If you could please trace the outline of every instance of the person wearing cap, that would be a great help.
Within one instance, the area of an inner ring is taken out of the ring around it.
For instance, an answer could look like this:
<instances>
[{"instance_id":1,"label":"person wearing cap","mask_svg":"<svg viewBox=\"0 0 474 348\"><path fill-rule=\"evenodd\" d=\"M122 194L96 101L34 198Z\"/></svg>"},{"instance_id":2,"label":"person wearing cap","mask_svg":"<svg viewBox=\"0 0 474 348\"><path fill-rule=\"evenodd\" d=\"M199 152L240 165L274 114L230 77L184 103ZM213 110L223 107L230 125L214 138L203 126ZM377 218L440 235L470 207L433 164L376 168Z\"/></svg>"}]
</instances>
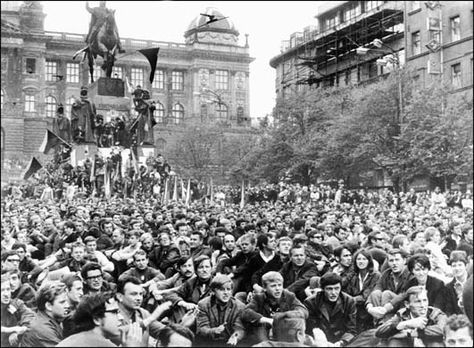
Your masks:
<instances>
[{"instance_id":1,"label":"person wearing cap","mask_svg":"<svg viewBox=\"0 0 474 348\"><path fill-rule=\"evenodd\" d=\"M245 336L245 331L240 316L242 311L245 307L241 302L232 297L232 293L233 281L228 275L216 275L210 283L211 295L198 302L198 312L196 320L197 334L196 338L197 344L202 344L205 346L222 346L226 344L235 346Z\"/></svg>"},{"instance_id":2,"label":"person wearing cap","mask_svg":"<svg viewBox=\"0 0 474 348\"><path fill-rule=\"evenodd\" d=\"M308 310L309 315L306 332L310 334L314 328L320 328L326 335L328 341L336 347L340 347L345 345L351 341L356 335L356 315L357 311L355 301L353 297L341 291L342 285L341 286L342 279L339 275L333 272L328 272L321 277L320 282L320 286L322 290L307 298L304 303Z\"/></svg>"},{"instance_id":3,"label":"person wearing cap","mask_svg":"<svg viewBox=\"0 0 474 348\"><path fill-rule=\"evenodd\" d=\"M298 299L295 294L283 288L283 276L278 272L271 271L262 276L262 284L265 291L255 294L242 312L242 321L248 330L247 341L249 345L258 343L269 339L270 329L273 325L273 320L275 313L291 312L291 316L308 319L308 310Z\"/></svg>"},{"instance_id":4,"label":"person wearing cap","mask_svg":"<svg viewBox=\"0 0 474 348\"><path fill-rule=\"evenodd\" d=\"M444 297L445 302L445 306L444 310L447 315L458 314L462 314L463 310L461 306L462 302L462 298L463 288L466 283L468 277L467 270L467 257L465 251L455 250L451 252L449 261L453 274L453 278L446 286L446 293Z\"/></svg>"},{"instance_id":5,"label":"person wearing cap","mask_svg":"<svg viewBox=\"0 0 474 348\"><path fill-rule=\"evenodd\" d=\"M386 344L391 347L405 347L409 346L426 347L443 347L443 330L447 321L447 317L440 309L428 306L428 297L426 289L422 286L413 286L406 291L405 308L401 309L389 320L376 329L375 336L387 340Z\"/></svg>"},{"instance_id":6,"label":"person wearing cap","mask_svg":"<svg viewBox=\"0 0 474 348\"><path fill-rule=\"evenodd\" d=\"M86 86L82 86L80 90L80 99L76 99L71 108L71 128L73 141L79 144L84 143L96 143L94 137L93 130L95 127L95 123L96 111L95 104L87 99L88 90Z\"/></svg>"},{"instance_id":7,"label":"person wearing cap","mask_svg":"<svg viewBox=\"0 0 474 348\"><path fill-rule=\"evenodd\" d=\"M66 117L64 117L64 108L62 103L59 103L57 107L56 113L56 117L53 120L52 128L53 132L54 133L64 140L69 143L71 142L71 125L69 119Z\"/></svg>"}]
</instances>

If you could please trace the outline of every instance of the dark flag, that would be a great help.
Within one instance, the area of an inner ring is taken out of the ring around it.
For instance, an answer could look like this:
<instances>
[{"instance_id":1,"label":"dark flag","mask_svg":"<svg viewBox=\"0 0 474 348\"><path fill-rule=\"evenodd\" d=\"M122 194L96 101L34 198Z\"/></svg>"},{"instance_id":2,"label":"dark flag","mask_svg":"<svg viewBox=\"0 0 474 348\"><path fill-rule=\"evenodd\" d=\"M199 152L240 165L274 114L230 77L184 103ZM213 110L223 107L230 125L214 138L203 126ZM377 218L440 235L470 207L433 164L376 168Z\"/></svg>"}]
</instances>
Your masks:
<instances>
[{"instance_id":1,"label":"dark flag","mask_svg":"<svg viewBox=\"0 0 474 348\"><path fill-rule=\"evenodd\" d=\"M141 53L147 58L149 62L151 67L150 77L149 79L151 84L153 81L157 63L159 48L149 48L147 49L142 49L137 51Z\"/></svg>"},{"instance_id":2,"label":"dark flag","mask_svg":"<svg viewBox=\"0 0 474 348\"><path fill-rule=\"evenodd\" d=\"M27 180L39 170L43 167L38 160L34 157L33 156L28 167L23 177L24 180Z\"/></svg>"},{"instance_id":3,"label":"dark flag","mask_svg":"<svg viewBox=\"0 0 474 348\"><path fill-rule=\"evenodd\" d=\"M46 129L46 133L43 142L38 150L46 155L50 150L52 148L56 147L56 146L61 144L67 146L67 147L71 147L71 145L63 139L51 131Z\"/></svg>"}]
</instances>

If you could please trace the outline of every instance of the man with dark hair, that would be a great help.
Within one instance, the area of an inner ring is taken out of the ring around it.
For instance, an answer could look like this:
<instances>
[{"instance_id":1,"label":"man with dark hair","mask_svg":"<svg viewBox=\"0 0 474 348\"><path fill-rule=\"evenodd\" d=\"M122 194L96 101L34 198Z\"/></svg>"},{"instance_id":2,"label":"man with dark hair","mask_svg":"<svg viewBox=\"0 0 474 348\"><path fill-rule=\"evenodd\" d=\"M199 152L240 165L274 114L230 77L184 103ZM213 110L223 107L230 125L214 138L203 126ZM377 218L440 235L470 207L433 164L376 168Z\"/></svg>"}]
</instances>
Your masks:
<instances>
[{"instance_id":1,"label":"man with dark hair","mask_svg":"<svg viewBox=\"0 0 474 348\"><path fill-rule=\"evenodd\" d=\"M61 323L69 313L70 305L65 284L61 282L49 282L42 285L38 291L37 296L37 306L38 310L36 319L31 324L31 328L24 335L21 342L22 347L49 347L54 346L60 342L63 338L63 329Z\"/></svg>"},{"instance_id":2,"label":"man with dark hair","mask_svg":"<svg viewBox=\"0 0 474 348\"><path fill-rule=\"evenodd\" d=\"M327 272L321 277L320 282L321 291L307 298L304 303L308 309L309 317L307 324L307 333L311 333L314 328L320 328L325 334L329 342L333 343L335 347L340 347L346 344L353 339L356 333L356 304L354 298L341 291L342 287L341 285L342 279L338 274L331 272Z\"/></svg>"},{"instance_id":3,"label":"man with dark hair","mask_svg":"<svg viewBox=\"0 0 474 348\"><path fill-rule=\"evenodd\" d=\"M120 342L124 346L136 347L140 346L142 337L142 329L139 323L129 324L128 327L121 325L119 318L119 309L112 292L106 292L86 296L80 303L73 318L77 326L77 333L59 342L58 347L116 347ZM124 331L127 333L122 335L120 331Z\"/></svg>"},{"instance_id":4,"label":"man with dark hair","mask_svg":"<svg viewBox=\"0 0 474 348\"><path fill-rule=\"evenodd\" d=\"M422 286L415 286L407 289L405 302L406 307L397 312L390 320L380 326L376 331L376 336L383 339L387 339L387 345L393 347L419 346L428 347L443 347L443 329L446 323L447 317L441 310L428 305L428 298L426 289Z\"/></svg>"},{"instance_id":5,"label":"man with dark hair","mask_svg":"<svg viewBox=\"0 0 474 348\"><path fill-rule=\"evenodd\" d=\"M77 307L81 300L83 296L83 281L80 275L76 273L72 273L63 277L62 282L66 285L68 298L71 306L68 316L64 319L63 324L63 337L67 337L74 333L76 325L73 316Z\"/></svg>"},{"instance_id":6,"label":"man with dark hair","mask_svg":"<svg viewBox=\"0 0 474 348\"><path fill-rule=\"evenodd\" d=\"M194 335L192 331L188 328L182 325L171 323L165 327L161 330L158 336L158 340L157 347L191 347L193 343L194 339Z\"/></svg>"},{"instance_id":7,"label":"man with dark hair","mask_svg":"<svg viewBox=\"0 0 474 348\"><path fill-rule=\"evenodd\" d=\"M133 255L133 263L134 267L132 267L120 275L119 280L125 277L132 276L137 278L141 280L143 287L147 287L154 281L158 281L165 280L165 276L158 270L147 265L149 260L147 254L144 250L140 249Z\"/></svg>"},{"instance_id":8,"label":"man with dark hair","mask_svg":"<svg viewBox=\"0 0 474 348\"><path fill-rule=\"evenodd\" d=\"M191 255L192 258L195 259L202 255L207 255L205 256L211 257L212 253L212 250L207 246L203 245L203 237L201 233L197 231L193 231L190 236L189 243L190 243Z\"/></svg>"},{"instance_id":9,"label":"man with dark hair","mask_svg":"<svg viewBox=\"0 0 474 348\"><path fill-rule=\"evenodd\" d=\"M81 275L84 280L85 284L84 289L84 294L94 293L107 291L115 289L115 284L107 282L104 278L101 266L97 263L93 262L89 262L83 266L81 271Z\"/></svg>"},{"instance_id":10,"label":"man with dark hair","mask_svg":"<svg viewBox=\"0 0 474 348\"><path fill-rule=\"evenodd\" d=\"M133 276L129 276L119 280L117 288L117 299L119 303L119 310L123 318L122 325L128 325L128 324L142 321L143 325L146 329L143 334L141 345L148 346L149 342L149 336L157 338L159 331L165 326L157 320L160 315L171 307L171 302L169 301L163 303L157 307L152 314L145 309L141 308L143 300L144 292L141 280Z\"/></svg>"},{"instance_id":11,"label":"man with dark hair","mask_svg":"<svg viewBox=\"0 0 474 348\"><path fill-rule=\"evenodd\" d=\"M466 315L455 315L448 317L445 327L444 325L444 343L445 347L473 347L473 328L472 324L469 320Z\"/></svg>"},{"instance_id":12,"label":"man with dark hair","mask_svg":"<svg viewBox=\"0 0 474 348\"><path fill-rule=\"evenodd\" d=\"M407 254L402 249L393 249L388 252L388 261L389 269L383 272L371 294L369 295L366 306L368 312L376 321L381 319L393 311L395 302L396 295L400 294L408 288L408 284L413 277L405 265L406 263Z\"/></svg>"}]
</instances>

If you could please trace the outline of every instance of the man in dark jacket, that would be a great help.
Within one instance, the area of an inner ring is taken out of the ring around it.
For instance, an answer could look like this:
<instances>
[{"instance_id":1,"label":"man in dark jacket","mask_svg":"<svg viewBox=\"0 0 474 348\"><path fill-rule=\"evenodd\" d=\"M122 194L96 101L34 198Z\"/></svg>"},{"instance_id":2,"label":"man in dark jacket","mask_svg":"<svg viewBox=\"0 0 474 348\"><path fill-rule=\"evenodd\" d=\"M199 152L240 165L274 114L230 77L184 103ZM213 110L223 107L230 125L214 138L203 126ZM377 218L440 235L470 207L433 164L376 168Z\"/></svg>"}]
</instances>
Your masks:
<instances>
[{"instance_id":1,"label":"man in dark jacket","mask_svg":"<svg viewBox=\"0 0 474 348\"><path fill-rule=\"evenodd\" d=\"M328 342L334 343L336 347L343 346L353 339L356 333L356 307L355 300L350 296L341 291L341 284L342 280L340 276L332 272L328 272L321 277L320 286L322 290L305 300L304 303L309 312L309 318L307 324L307 333L311 333L314 328L319 328L324 332L327 338Z\"/></svg>"},{"instance_id":2,"label":"man in dark jacket","mask_svg":"<svg viewBox=\"0 0 474 348\"><path fill-rule=\"evenodd\" d=\"M316 264L308 261L306 255L304 245L293 246L290 252L291 257L289 262L285 263L280 271L284 280L284 288L296 294L299 300L302 301L307 297L304 291L309 284L310 279L313 277L318 276L318 272Z\"/></svg>"},{"instance_id":3,"label":"man in dark jacket","mask_svg":"<svg viewBox=\"0 0 474 348\"><path fill-rule=\"evenodd\" d=\"M295 317L308 318L308 311L293 293L283 289L283 278L281 274L277 272L268 272L262 278L264 293L254 295L251 301L242 312L242 321L248 328L248 344L252 345L269 339L269 330L273 325L273 316L279 312L290 312L291 316Z\"/></svg>"},{"instance_id":4,"label":"man in dark jacket","mask_svg":"<svg viewBox=\"0 0 474 348\"><path fill-rule=\"evenodd\" d=\"M22 334L27 331L35 316L34 312L26 306L22 300L16 299L12 299L11 292L10 278L6 275L1 275L1 282L1 346L4 347L17 346Z\"/></svg>"},{"instance_id":5,"label":"man in dark jacket","mask_svg":"<svg viewBox=\"0 0 474 348\"><path fill-rule=\"evenodd\" d=\"M406 303L407 307L400 310L389 320L378 328L375 335L380 338L387 339L387 345L393 347L421 346L428 347L443 347L443 332L447 319L446 315L440 310L434 307L428 306L428 298L426 289L422 286L416 286L409 288L406 294Z\"/></svg>"}]
</instances>

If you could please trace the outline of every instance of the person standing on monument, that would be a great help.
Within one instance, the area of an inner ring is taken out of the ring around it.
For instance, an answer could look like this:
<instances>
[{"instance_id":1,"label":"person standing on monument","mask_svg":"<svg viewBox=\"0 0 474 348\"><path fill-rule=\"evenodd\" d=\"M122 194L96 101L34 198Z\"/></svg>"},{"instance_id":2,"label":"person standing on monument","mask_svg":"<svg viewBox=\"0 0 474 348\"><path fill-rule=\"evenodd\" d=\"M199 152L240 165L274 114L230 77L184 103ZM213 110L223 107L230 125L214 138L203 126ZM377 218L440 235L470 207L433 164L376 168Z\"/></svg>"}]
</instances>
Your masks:
<instances>
[{"instance_id":1,"label":"person standing on monument","mask_svg":"<svg viewBox=\"0 0 474 348\"><path fill-rule=\"evenodd\" d=\"M66 141L70 143L71 141L71 124L68 118L64 116L64 109L63 104L59 103L56 112L56 116L53 120L53 132L61 138Z\"/></svg>"},{"instance_id":2,"label":"person standing on monument","mask_svg":"<svg viewBox=\"0 0 474 348\"><path fill-rule=\"evenodd\" d=\"M135 108L138 114L136 119L131 126L131 132L136 131L137 144L138 146L145 145L154 145L153 132L153 127L156 123L153 117L153 113L156 108L155 103L149 103L150 95L149 91L145 90L138 84L133 93L133 100Z\"/></svg>"},{"instance_id":3,"label":"person standing on monument","mask_svg":"<svg viewBox=\"0 0 474 348\"><path fill-rule=\"evenodd\" d=\"M73 141L79 144L82 143L94 143L96 142L94 138L93 129L95 129L95 125L96 109L94 103L88 100L88 88L82 85L80 93L80 100L76 100L73 104L71 110L71 125L73 136Z\"/></svg>"}]
</instances>

